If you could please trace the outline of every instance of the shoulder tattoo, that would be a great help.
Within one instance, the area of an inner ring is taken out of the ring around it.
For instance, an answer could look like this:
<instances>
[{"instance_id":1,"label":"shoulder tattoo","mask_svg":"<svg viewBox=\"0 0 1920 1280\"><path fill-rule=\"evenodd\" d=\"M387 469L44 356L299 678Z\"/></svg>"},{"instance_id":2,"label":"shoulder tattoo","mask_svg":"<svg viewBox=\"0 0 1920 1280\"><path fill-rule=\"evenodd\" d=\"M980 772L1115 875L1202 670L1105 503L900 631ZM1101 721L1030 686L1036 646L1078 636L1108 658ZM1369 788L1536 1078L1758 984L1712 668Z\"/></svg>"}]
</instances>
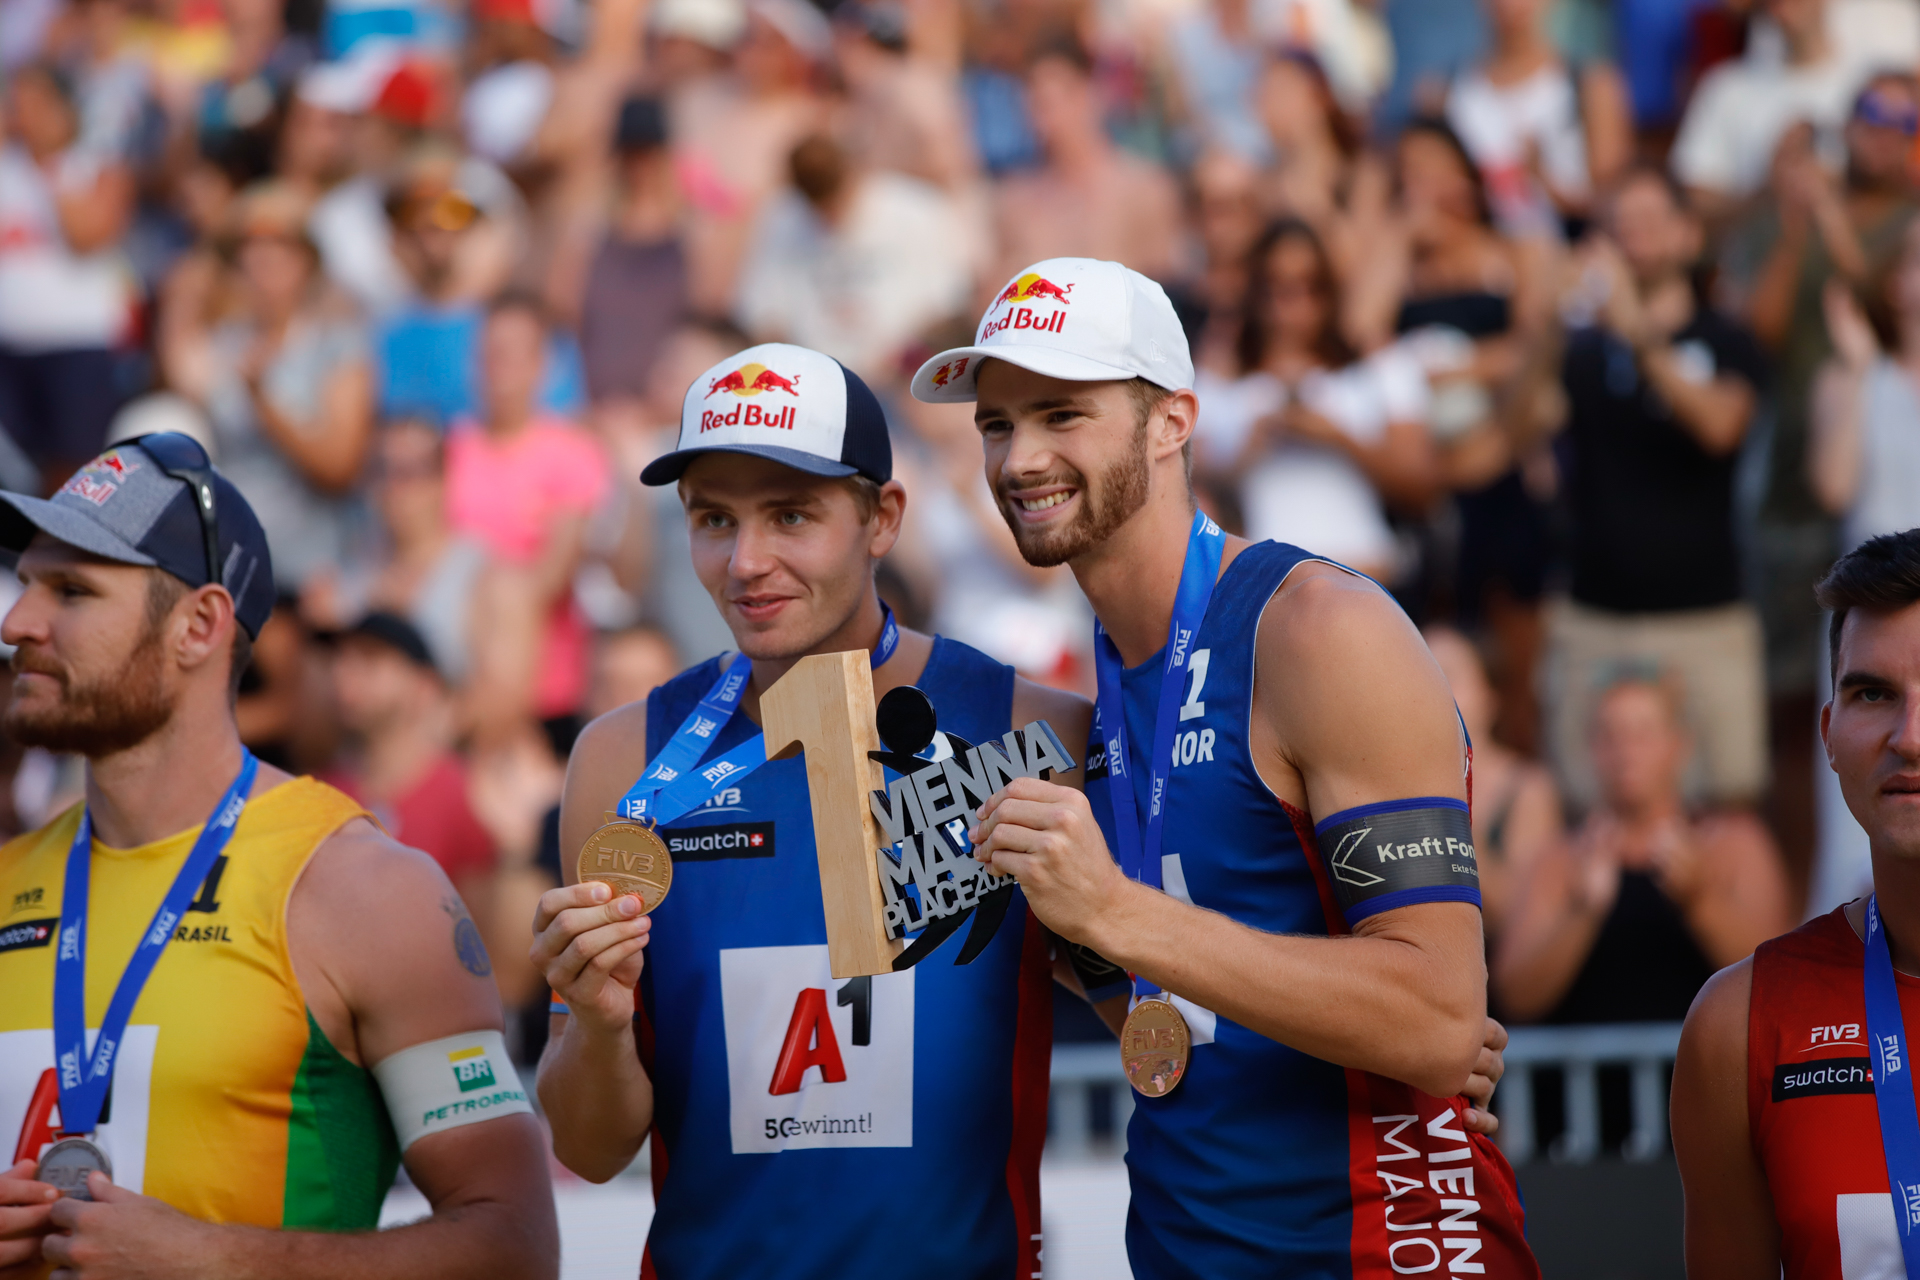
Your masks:
<instances>
[{"instance_id":1,"label":"shoulder tattoo","mask_svg":"<svg viewBox=\"0 0 1920 1280\"><path fill-rule=\"evenodd\" d=\"M492 968L483 939L464 902L457 893L450 893L442 900L442 908L453 920L452 940L454 951L462 966L477 978L491 976Z\"/></svg>"}]
</instances>

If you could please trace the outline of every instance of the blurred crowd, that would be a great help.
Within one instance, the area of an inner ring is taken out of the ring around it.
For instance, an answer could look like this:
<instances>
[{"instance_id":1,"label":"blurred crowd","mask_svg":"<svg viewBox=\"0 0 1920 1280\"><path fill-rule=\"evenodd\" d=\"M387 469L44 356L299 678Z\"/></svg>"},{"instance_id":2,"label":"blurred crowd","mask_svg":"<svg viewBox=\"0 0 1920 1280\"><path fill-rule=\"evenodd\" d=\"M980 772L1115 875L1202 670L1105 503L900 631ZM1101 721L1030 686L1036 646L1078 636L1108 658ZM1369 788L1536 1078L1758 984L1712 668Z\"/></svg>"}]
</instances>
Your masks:
<instances>
[{"instance_id":1,"label":"blurred crowd","mask_svg":"<svg viewBox=\"0 0 1920 1280\"><path fill-rule=\"evenodd\" d=\"M1200 374L1195 478L1205 506L1236 533L1295 542L1375 575L1426 630L1476 744L1474 784L1496 1010L1516 1022L1678 1019L1707 973L1862 886L1865 844L1839 804L1814 736L1825 666L1811 585L1836 555L1872 535L1920 524L1919 0L492 0L7 0L0 8L0 485L47 493L105 443L164 428L197 435L262 516L280 597L239 700L242 734L266 759L337 782L447 867L488 932L508 1002L540 1006L523 936L534 898L559 872L554 812L567 750L583 722L729 644L691 569L679 500L636 479L672 443L689 379L749 341L785 340L825 350L883 395L910 504L882 589L903 620L975 644L1038 679L1091 692L1090 614L1067 573L1022 562L985 485L969 407L917 404L903 384L925 354L969 338L978 313L1023 265L1062 254L1119 259L1162 282L1185 321ZM0 815L14 830L37 825L76 793L73 761L9 749L0 759Z\"/></svg>"}]
</instances>

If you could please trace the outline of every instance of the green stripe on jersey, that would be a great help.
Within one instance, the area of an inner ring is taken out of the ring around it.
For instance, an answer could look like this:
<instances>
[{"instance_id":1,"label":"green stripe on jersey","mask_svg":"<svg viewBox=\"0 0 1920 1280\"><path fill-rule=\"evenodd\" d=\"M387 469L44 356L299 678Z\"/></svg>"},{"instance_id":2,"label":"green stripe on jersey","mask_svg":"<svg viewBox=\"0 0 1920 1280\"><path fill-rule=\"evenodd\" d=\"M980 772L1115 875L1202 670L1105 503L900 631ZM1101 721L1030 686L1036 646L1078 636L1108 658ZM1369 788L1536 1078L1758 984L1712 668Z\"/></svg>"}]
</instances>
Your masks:
<instances>
[{"instance_id":1,"label":"green stripe on jersey","mask_svg":"<svg viewBox=\"0 0 1920 1280\"><path fill-rule=\"evenodd\" d=\"M373 1074L348 1060L331 1043L308 1010L309 1040L293 1085L282 1225L285 1229L328 1231L366 1230L376 1227L385 1196L392 1184L401 1158L396 1134Z\"/></svg>"}]
</instances>

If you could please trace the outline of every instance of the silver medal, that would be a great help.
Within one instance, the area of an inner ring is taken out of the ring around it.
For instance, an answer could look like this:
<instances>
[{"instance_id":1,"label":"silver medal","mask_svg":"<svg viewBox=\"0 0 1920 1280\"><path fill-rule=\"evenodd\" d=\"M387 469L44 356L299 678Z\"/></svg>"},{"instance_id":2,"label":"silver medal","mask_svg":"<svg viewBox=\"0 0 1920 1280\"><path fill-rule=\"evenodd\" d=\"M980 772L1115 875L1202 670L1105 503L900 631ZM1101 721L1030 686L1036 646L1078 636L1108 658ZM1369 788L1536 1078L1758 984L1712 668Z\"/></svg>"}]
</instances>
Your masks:
<instances>
[{"instance_id":1,"label":"silver medal","mask_svg":"<svg viewBox=\"0 0 1920 1280\"><path fill-rule=\"evenodd\" d=\"M112 1163L100 1147L86 1138L70 1137L56 1142L48 1148L39 1161L36 1180L56 1188L64 1196L82 1200L92 1200L88 1187L88 1174L97 1171L112 1179Z\"/></svg>"}]
</instances>

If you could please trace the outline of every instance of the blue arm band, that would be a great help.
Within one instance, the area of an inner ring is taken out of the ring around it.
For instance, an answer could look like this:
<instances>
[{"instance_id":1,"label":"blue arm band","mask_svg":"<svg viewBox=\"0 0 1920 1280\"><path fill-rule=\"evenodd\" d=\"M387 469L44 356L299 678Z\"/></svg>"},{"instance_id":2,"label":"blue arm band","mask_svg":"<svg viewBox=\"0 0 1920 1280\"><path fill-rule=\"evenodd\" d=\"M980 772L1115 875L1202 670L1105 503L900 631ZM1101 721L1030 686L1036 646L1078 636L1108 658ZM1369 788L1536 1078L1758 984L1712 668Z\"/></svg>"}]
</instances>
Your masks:
<instances>
[{"instance_id":1,"label":"blue arm band","mask_svg":"<svg viewBox=\"0 0 1920 1280\"><path fill-rule=\"evenodd\" d=\"M1336 899L1349 926L1374 913L1416 903L1458 901L1480 905L1479 876L1468 809L1463 802L1445 797L1416 797L1361 806L1336 814L1315 825L1315 835Z\"/></svg>"}]
</instances>

